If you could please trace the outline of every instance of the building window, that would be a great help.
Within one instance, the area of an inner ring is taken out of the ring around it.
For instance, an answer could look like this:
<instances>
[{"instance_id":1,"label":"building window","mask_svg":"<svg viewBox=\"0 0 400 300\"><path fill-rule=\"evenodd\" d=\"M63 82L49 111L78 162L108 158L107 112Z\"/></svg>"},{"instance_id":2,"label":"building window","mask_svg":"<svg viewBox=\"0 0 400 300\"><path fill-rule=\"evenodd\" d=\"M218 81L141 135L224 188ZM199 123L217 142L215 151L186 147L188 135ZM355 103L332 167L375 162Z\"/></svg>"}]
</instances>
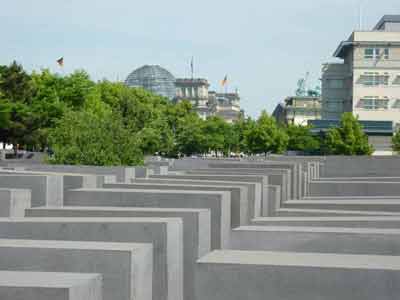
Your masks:
<instances>
[{"instance_id":1,"label":"building window","mask_svg":"<svg viewBox=\"0 0 400 300\"><path fill-rule=\"evenodd\" d=\"M376 57L377 55L379 58L379 49L375 48L366 48L364 51L364 58L367 59L372 59Z\"/></svg>"},{"instance_id":2,"label":"building window","mask_svg":"<svg viewBox=\"0 0 400 300\"><path fill-rule=\"evenodd\" d=\"M396 99L392 107L392 108L396 109L400 109L400 99Z\"/></svg>"},{"instance_id":3,"label":"building window","mask_svg":"<svg viewBox=\"0 0 400 300\"><path fill-rule=\"evenodd\" d=\"M364 49L364 58L367 59L389 59L389 48L379 49L381 48L368 48Z\"/></svg>"},{"instance_id":4,"label":"building window","mask_svg":"<svg viewBox=\"0 0 400 300\"><path fill-rule=\"evenodd\" d=\"M400 74L397 74L392 83L394 85L399 85L400 83Z\"/></svg>"},{"instance_id":5,"label":"building window","mask_svg":"<svg viewBox=\"0 0 400 300\"><path fill-rule=\"evenodd\" d=\"M389 48L385 48L384 51L384 59L389 59Z\"/></svg>"},{"instance_id":6,"label":"building window","mask_svg":"<svg viewBox=\"0 0 400 300\"><path fill-rule=\"evenodd\" d=\"M330 112L342 111L343 109L343 101L341 100L328 100L324 105L326 110Z\"/></svg>"},{"instance_id":7,"label":"building window","mask_svg":"<svg viewBox=\"0 0 400 300\"><path fill-rule=\"evenodd\" d=\"M344 87L344 81L340 79L330 79L329 78L328 83L329 88L335 89L339 89Z\"/></svg>"},{"instance_id":8,"label":"building window","mask_svg":"<svg viewBox=\"0 0 400 300\"><path fill-rule=\"evenodd\" d=\"M361 99L360 99L358 107L362 109L369 110L386 110L388 109L389 99L376 97L370 96L372 97L365 97Z\"/></svg>"},{"instance_id":9,"label":"building window","mask_svg":"<svg viewBox=\"0 0 400 300\"><path fill-rule=\"evenodd\" d=\"M383 85L387 86L389 83L389 74L387 73L381 74L377 72L367 72L362 75L361 76L361 80L363 85L368 86L376 86Z\"/></svg>"}]
</instances>

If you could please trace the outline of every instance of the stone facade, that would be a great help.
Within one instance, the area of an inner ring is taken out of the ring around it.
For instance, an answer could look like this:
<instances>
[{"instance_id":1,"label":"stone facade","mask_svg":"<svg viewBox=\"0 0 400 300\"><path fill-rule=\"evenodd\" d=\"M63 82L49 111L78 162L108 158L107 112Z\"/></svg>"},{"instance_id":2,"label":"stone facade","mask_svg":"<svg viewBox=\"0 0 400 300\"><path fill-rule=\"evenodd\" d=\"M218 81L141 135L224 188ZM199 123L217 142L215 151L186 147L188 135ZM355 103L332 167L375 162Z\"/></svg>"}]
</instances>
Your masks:
<instances>
[{"instance_id":1,"label":"stone facade","mask_svg":"<svg viewBox=\"0 0 400 300\"><path fill-rule=\"evenodd\" d=\"M292 124L306 126L310 120L316 120L321 119L321 97L299 96L295 96L286 98L284 103L279 103L272 114L279 123L288 124Z\"/></svg>"},{"instance_id":2,"label":"stone facade","mask_svg":"<svg viewBox=\"0 0 400 300\"><path fill-rule=\"evenodd\" d=\"M210 116L219 116L229 123L236 121L240 116L243 113L240 108L240 97L238 93L217 93L213 91L209 91L209 82L205 79L196 78L194 79L177 79L175 83L176 89L176 94L175 101L178 102L185 100L190 101L194 108L201 118L205 119Z\"/></svg>"}]
</instances>

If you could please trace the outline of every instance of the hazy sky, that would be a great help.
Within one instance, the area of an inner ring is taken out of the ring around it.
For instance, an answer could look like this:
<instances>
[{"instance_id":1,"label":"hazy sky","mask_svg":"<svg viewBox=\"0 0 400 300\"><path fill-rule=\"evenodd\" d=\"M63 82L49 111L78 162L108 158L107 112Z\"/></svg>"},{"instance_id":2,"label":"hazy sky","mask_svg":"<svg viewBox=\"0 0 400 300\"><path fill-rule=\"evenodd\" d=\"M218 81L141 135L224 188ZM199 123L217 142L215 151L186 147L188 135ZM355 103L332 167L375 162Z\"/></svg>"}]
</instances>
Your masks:
<instances>
[{"instance_id":1,"label":"hazy sky","mask_svg":"<svg viewBox=\"0 0 400 300\"><path fill-rule=\"evenodd\" d=\"M310 86L316 85L320 77L321 63L333 61L332 54L340 41L347 38L358 23L358 0L315 0L289 1L249 0L245 1L231 0L203 0L199 1L181 0L149 0L145 1L129 0L1 0L0 11L0 64L8 64L14 59L21 63L29 70L43 68L59 71L55 62L58 57L65 56L64 72L68 73L76 69L85 69L96 79L107 78L111 80L124 79L132 70L145 64L158 64L168 69L177 77L190 77L190 58L195 57L195 76L207 78L213 89L220 90L219 82L227 73L230 81L229 89L238 88L242 98L242 106L250 116L256 116L264 108L271 112L276 104L295 91L297 82L306 72L310 72ZM363 27L368 30L385 14L400 14L400 0L364 1L363 10Z\"/></svg>"}]
</instances>

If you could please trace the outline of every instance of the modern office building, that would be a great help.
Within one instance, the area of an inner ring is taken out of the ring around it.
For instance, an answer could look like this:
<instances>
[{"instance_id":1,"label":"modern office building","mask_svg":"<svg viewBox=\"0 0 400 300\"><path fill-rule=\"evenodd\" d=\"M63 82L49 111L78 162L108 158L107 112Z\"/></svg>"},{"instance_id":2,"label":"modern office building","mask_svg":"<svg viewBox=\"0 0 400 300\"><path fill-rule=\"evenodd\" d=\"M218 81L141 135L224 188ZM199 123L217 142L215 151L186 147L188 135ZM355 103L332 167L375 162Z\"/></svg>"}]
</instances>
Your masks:
<instances>
[{"instance_id":1,"label":"modern office building","mask_svg":"<svg viewBox=\"0 0 400 300\"><path fill-rule=\"evenodd\" d=\"M157 65L146 65L137 69L130 73L125 82L126 85L132 87L141 87L158 95L168 98L172 100L175 96L176 91L175 88L175 79L173 75L167 70Z\"/></svg>"},{"instance_id":2,"label":"modern office building","mask_svg":"<svg viewBox=\"0 0 400 300\"><path fill-rule=\"evenodd\" d=\"M317 120L321 119L321 98L312 96L293 96L285 99L284 103L279 103L271 115L280 123L285 124L292 124L306 126L310 120Z\"/></svg>"},{"instance_id":3,"label":"modern office building","mask_svg":"<svg viewBox=\"0 0 400 300\"><path fill-rule=\"evenodd\" d=\"M342 59L343 63L330 63L323 65L322 74L322 121L311 122L314 128L328 128L334 126L344 112L350 112L357 116L362 124L371 144L375 147L377 154L390 154L391 138L396 130L400 129L400 15L385 15L372 30L362 31L354 31L347 40L340 43L334 53L334 57Z\"/></svg>"},{"instance_id":4,"label":"modern office building","mask_svg":"<svg viewBox=\"0 0 400 300\"><path fill-rule=\"evenodd\" d=\"M392 121L395 128L399 128L400 120L400 15L390 15L383 17L373 29L368 31L354 31L347 40L340 43L334 54L335 57L342 59L343 63L324 64L322 72L322 118L329 120L339 119L343 112L351 112L358 116L360 120L371 121Z\"/></svg>"}]
</instances>

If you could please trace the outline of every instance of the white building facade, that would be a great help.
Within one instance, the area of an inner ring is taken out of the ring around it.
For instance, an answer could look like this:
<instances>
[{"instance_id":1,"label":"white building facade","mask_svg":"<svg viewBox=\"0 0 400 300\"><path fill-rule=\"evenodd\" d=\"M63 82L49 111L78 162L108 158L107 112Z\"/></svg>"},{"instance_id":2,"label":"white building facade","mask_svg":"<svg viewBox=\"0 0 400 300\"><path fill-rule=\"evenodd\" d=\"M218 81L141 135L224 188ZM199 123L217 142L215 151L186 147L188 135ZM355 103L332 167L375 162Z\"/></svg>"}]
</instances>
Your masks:
<instances>
[{"instance_id":1,"label":"white building facade","mask_svg":"<svg viewBox=\"0 0 400 300\"><path fill-rule=\"evenodd\" d=\"M328 64L324 65L322 73L322 118L332 120L339 119L343 112L353 112L360 120L377 121L392 121L394 129L399 127L400 121L400 16L385 16L380 21L371 31L354 31L348 40L342 42L334 53L335 57L343 59L343 63Z\"/></svg>"}]
</instances>

